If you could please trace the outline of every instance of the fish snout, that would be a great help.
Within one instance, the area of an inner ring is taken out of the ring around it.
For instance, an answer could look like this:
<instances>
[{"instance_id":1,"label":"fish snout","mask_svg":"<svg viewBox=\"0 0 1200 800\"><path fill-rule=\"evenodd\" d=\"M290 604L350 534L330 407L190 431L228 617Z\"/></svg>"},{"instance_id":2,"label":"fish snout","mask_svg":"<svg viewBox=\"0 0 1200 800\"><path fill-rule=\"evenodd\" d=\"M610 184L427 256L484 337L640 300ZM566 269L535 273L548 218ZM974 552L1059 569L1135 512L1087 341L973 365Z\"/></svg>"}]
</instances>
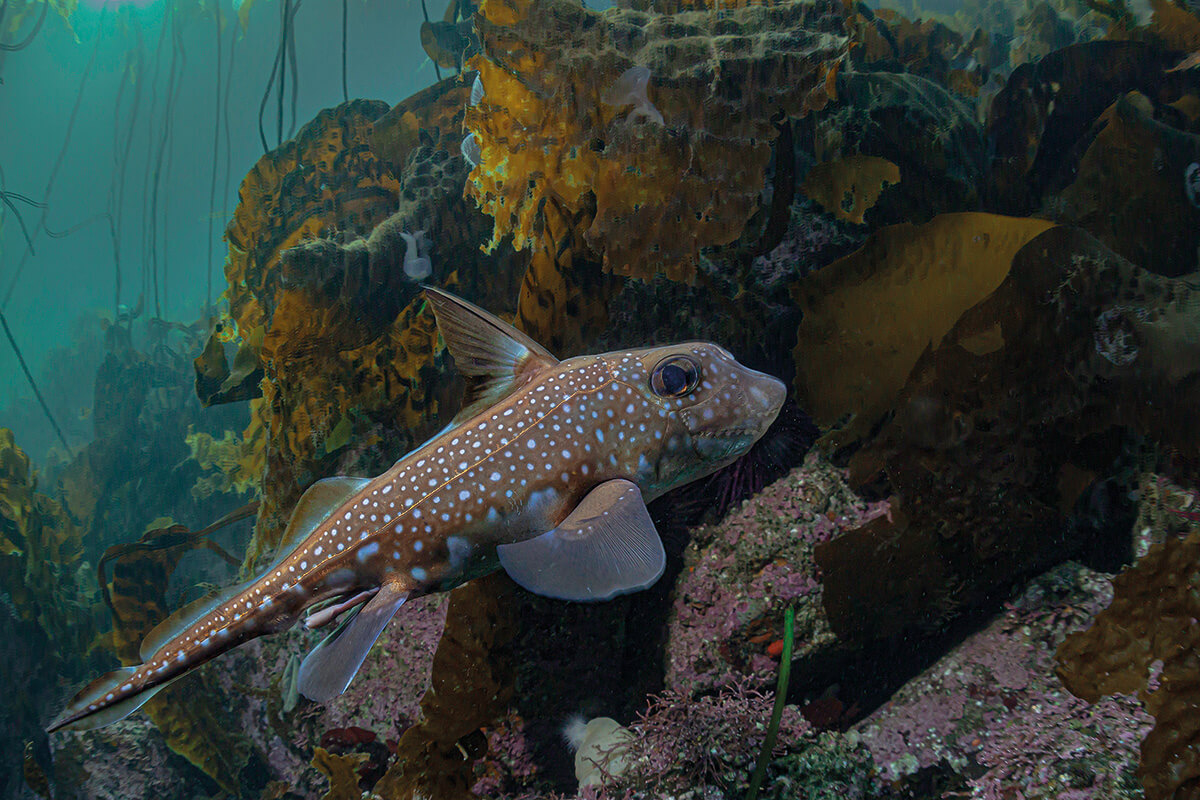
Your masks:
<instances>
[{"instance_id":1,"label":"fish snout","mask_svg":"<svg viewBox=\"0 0 1200 800\"><path fill-rule=\"evenodd\" d=\"M780 411L787 395L786 385L775 377L759 372L747 369L746 379L743 384L744 394L748 406L747 412L760 422L760 433L764 431L773 423Z\"/></svg>"}]
</instances>

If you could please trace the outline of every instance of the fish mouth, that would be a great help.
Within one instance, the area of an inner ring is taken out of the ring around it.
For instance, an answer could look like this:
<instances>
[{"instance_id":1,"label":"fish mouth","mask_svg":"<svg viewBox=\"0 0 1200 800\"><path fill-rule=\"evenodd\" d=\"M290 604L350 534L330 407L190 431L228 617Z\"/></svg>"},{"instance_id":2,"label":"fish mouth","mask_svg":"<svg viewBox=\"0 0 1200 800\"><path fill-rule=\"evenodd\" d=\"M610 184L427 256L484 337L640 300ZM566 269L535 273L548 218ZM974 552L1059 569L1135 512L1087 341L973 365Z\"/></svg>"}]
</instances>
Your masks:
<instances>
[{"instance_id":1,"label":"fish mouth","mask_svg":"<svg viewBox=\"0 0 1200 800\"><path fill-rule=\"evenodd\" d=\"M696 451L706 460L714 460L718 461L737 457L747 452L761 434L761 428L756 427L743 427L717 432L696 434L693 440Z\"/></svg>"}]
</instances>

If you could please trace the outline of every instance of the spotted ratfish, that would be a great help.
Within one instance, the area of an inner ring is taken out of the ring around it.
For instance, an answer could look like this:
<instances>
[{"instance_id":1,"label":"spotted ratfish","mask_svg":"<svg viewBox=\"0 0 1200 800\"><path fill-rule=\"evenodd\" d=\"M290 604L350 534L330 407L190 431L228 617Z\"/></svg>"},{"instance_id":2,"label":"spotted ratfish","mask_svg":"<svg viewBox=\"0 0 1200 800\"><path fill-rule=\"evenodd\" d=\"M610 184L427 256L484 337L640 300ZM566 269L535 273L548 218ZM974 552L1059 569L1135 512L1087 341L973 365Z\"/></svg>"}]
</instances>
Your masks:
<instances>
[{"instance_id":1,"label":"spotted ratfish","mask_svg":"<svg viewBox=\"0 0 1200 800\"><path fill-rule=\"evenodd\" d=\"M298 671L298 690L313 700L324 701L344 692L379 635L405 600L453 587L501 567L519 584L537 594L574 601L598 601L651 586L663 572L665 552L645 504L673 488L706 475L742 456L772 423L785 398L781 381L743 366L718 345L700 342L590 355L560 361L526 335L478 307L438 289L424 289L458 370L471 382L469 403L448 427L375 478L333 477L316 482L298 501L274 564L253 580L183 608L147 634L140 651L144 663L107 673L82 690L48 729L94 728L122 719L185 673L250 639L291 627L309 610L306 622L312 628L344 619L304 660Z\"/></svg>"}]
</instances>

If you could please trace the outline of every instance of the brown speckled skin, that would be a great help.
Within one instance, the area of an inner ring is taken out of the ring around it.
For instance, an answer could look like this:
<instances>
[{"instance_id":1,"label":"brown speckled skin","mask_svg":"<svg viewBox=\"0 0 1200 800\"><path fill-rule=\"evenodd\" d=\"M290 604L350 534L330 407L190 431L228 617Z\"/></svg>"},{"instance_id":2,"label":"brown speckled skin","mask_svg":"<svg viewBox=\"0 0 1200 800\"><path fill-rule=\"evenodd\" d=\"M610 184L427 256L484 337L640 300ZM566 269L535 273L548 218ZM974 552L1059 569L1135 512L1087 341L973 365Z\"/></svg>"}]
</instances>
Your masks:
<instances>
[{"instance_id":1,"label":"brown speckled skin","mask_svg":"<svg viewBox=\"0 0 1200 800\"><path fill-rule=\"evenodd\" d=\"M557 526L588 492L604 481L621 478L637 483L646 502L670 489L710 473L744 453L774 419L786 392L778 380L742 367L723 349L710 343L687 344L574 358L545 368L504 399L411 452L335 510L286 556L234 597L222 603L168 640L120 685L89 699L87 690L53 727L60 728L171 680L247 640L292 626L307 607L331 598L344 598L388 584L413 596L449 588L497 568L496 546L535 537ZM649 380L656 365L673 356L685 356L700 368L698 385L684 397L658 397Z\"/></svg>"}]
</instances>

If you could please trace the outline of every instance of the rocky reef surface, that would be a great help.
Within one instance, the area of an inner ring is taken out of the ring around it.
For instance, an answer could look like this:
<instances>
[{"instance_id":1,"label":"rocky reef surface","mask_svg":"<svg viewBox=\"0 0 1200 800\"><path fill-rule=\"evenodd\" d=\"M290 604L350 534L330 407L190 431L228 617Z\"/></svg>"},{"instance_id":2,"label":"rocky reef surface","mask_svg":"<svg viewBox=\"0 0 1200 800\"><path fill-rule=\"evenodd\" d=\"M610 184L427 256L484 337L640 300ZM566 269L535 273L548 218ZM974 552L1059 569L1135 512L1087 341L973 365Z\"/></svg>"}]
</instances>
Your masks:
<instances>
[{"instance_id":1,"label":"rocky reef surface","mask_svg":"<svg viewBox=\"0 0 1200 800\"><path fill-rule=\"evenodd\" d=\"M395 104L358 98L324 111L249 171L227 233L225 313L210 325L169 325L144 353L133 346L127 321L109 327L96 380L96 441L39 480L16 436L0 431L0 630L30 644L7 668L37 690L4 699L3 791L91 797L410 798L742 798L759 770L760 798L1188 798L1199 788L1195 583L1200 563L1200 263L1200 20L1194 7L1157 0L1139 17L1119 3L967 2L954 16L841 4L623 0L602 13L570 0L487 0L462 4L421 39L435 60L464 71ZM790 383L786 412L743 461L650 507L669 554L666 576L650 590L599 605L572 605L534 597L497 574L402 610L346 694L321 707L296 694L296 663L318 638L303 628L250 644L161 693L138 716L95 733L41 733L74 682L137 659L138 641L176 606L267 564L300 493L324 476L377 474L454 415L463 390L420 289L420 280L452 290L502 316L561 356L699 337Z\"/></svg>"}]
</instances>

